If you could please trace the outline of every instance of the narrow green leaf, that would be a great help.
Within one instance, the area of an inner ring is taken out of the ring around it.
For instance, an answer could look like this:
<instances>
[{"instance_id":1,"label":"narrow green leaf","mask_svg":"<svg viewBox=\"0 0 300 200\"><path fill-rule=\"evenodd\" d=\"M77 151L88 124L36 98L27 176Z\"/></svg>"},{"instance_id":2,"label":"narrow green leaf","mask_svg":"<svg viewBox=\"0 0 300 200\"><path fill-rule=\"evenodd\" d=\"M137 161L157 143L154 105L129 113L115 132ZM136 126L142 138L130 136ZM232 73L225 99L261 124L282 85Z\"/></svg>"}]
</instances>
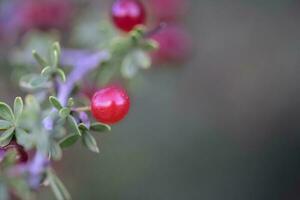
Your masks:
<instances>
[{"instance_id":1,"label":"narrow green leaf","mask_svg":"<svg viewBox=\"0 0 300 200\"><path fill-rule=\"evenodd\" d=\"M47 79L45 77L41 76L34 76L36 77L32 77L31 81L30 79L30 84L32 88L46 87L47 83Z\"/></svg>"},{"instance_id":2,"label":"narrow green leaf","mask_svg":"<svg viewBox=\"0 0 300 200\"><path fill-rule=\"evenodd\" d=\"M15 136L17 140L17 143L25 147L25 149L29 149L33 147L34 143L34 142L30 134L28 134L25 130L18 128L16 128L15 132Z\"/></svg>"},{"instance_id":3,"label":"narrow green leaf","mask_svg":"<svg viewBox=\"0 0 300 200\"><path fill-rule=\"evenodd\" d=\"M57 98L53 96L50 96L49 99L50 102L53 106L54 107L58 110L61 110L63 107Z\"/></svg>"},{"instance_id":4,"label":"narrow green leaf","mask_svg":"<svg viewBox=\"0 0 300 200\"><path fill-rule=\"evenodd\" d=\"M11 127L12 125L13 124L9 121L4 120L0 120L0 130L5 130Z\"/></svg>"},{"instance_id":5,"label":"narrow green leaf","mask_svg":"<svg viewBox=\"0 0 300 200\"><path fill-rule=\"evenodd\" d=\"M54 42L53 45L53 50L57 52L58 56L59 58L61 54L61 50L60 43L59 42Z\"/></svg>"},{"instance_id":6,"label":"narrow green leaf","mask_svg":"<svg viewBox=\"0 0 300 200\"><path fill-rule=\"evenodd\" d=\"M62 118L65 118L69 116L71 111L69 108L64 108L60 109L59 113Z\"/></svg>"},{"instance_id":7,"label":"narrow green leaf","mask_svg":"<svg viewBox=\"0 0 300 200\"><path fill-rule=\"evenodd\" d=\"M53 67L56 68L58 67L59 62L60 58L61 50L60 46L58 42L56 42L54 43L53 44L52 59Z\"/></svg>"},{"instance_id":8,"label":"narrow green leaf","mask_svg":"<svg viewBox=\"0 0 300 200\"><path fill-rule=\"evenodd\" d=\"M78 126L78 128L82 131L88 131L89 130L87 126L83 123L80 123Z\"/></svg>"},{"instance_id":9,"label":"narrow green leaf","mask_svg":"<svg viewBox=\"0 0 300 200\"><path fill-rule=\"evenodd\" d=\"M46 76L51 76L51 75L54 71L52 67L48 66L46 67L42 70L41 75Z\"/></svg>"},{"instance_id":10,"label":"narrow green leaf","mask_svg":"<svg viewBox=\"0 0 300 200\"><path fill-rule=\"evenodd\" d=\"M45 59L42 58L36 51L37 50L33 50L32 53L35 59L40 65L44 67L47 66L47 61L46 63Z\"/></svg>"},{"instance_id":11,"label":"narrow green leaf","mask_svg":"<svg viewBox=\"0 0 300 200\"><path fill-rule=\"evenodd\" d=\"M77 135L81 136L81 132L78 127L77 123L73 116L69 115L68 117L67 115L67 120L70 126L72 133Z\"/></svg>"},{"instance_id":12,"label":"narrow green leaf","mask_svg":"<svg viewBox=\"0 0 300 200\"><path fill-rule=\"evenodd\" d=\"M63 82L67 81L66 80L66 76L65 73L62 69L58 68L57 67L56 72L60 77Z\"/></svg>"},{"instance_id":13,"label":"narrow green leaf","mask_svg":"<svg viewBox=\"0 0 300 200\"><path fill-rule=\"evenodd\" d=\"M136 50L135 52L134 50L133 56L134 54L134 58L136 65L143 69L148 69L151 65L151 59L149 55L150 54L148 54L141 50Z\"/></svg>"},{"instance_id":14,"label":"narrow green leaf","mask_svg":"<svg viewBox=\"0 0 300 200\"><path fill-rule=\"evenodd\" d=\"M68 100L67 107L71 108L72 107L74 106L74 99L73 98L69 98Z\"/></svg>"},{"instance_id":15,"label":"narrow green leaf","mask_svg":"<svg viewBox=\"0 0 300 200\"><path fill-rule=\"evenodd\" d=\"M40 105L37 99L32 95L27 95L25 98L25 103L27 108L33 112L38 112L40 109Z\"/></svg>"},{"instance_id":16,"label":"narrow green leaf","mask_svg":"<svg viewBox=\"0 0 300 200\"><path fill-rule=\"evenodd\" d=\"M122 64L121 65L121 72L122 76L129 79L134 77L137 73L139 68L139 66L137 66L134 59L133 60L133 56L132 53L129 53L123 60Z\"/></svg>"},{"instance_id":17,"label":"narrow green leaf","mask_svg":"<svg viewBox=\"0 0 300 200\"><path fill-rule=\"evenodd\" d=\"M142 42L142 48L147 51L151 51L155 50L159 48L159 43L152 39L150 39L146 40L143 44Z\"/></svg>"},{"instance_id":18,"label":"narrow green leaf","mask_svg":"<svg viewBox=\"0 0 300 200\"><path fill-rule=\"evenodd\" d=\"M60 146L57 142L52 141L50 144L50 147L49 151L51 158L53 158L55 160L60 160L62 157L62 150Z\"/></svg>"},{"instance_id":19,"label":"narrow green leaf","mask_svg":"<svg viewBox=\"0 0 300 200\"><path fill-rule=\"evenodd\" d=\"M56 68L58 67L59 57L58 56L58 52L55 50L53 50L52 54L53 52L53 67Z\"/></svg>"},{"instance_id":20,"label":"narrow green leaf","mask_svg":"<svg viewBox=\"0 0 300 200\"><path fill-rule=\"evenodd\" d=\"M71 197L69 193L66 188L61 181L54 173L50 168L47 172L47 176L49 181L50 186L53 192L57 199L58 200L71 200Z\"/></svg>"},{"instance_id":21,"label":"narrow green leaf","mask_svg":"<svg viewBox=\"0 0 300 200\"><path fill-rule=\"evenodd\" d=\"M16 119L18 119L21 115L23 111L23 105L24 107L23 102L23 101L21 97L16 97L14 103L14 114Z\"/></svg>"},{"instance_id":22,"label":"narrow green leaf","mask_svg":"<svg viewBox=\"0 0 300 200\"><path fill-rule=\"evenodd\" d=\"M99 153L99 149L95 138L88 132L83 132L82 139L82 141L84 145L85 146L90 150L93 152L98 153Z\"/></svg>"},{"instance_id":23,"label":"narrow green leaf","mask_svg":"<svg viewBox=\"0 0 300 200\"><path fill-rule=\"evenodd\" d=\"M32 90L44 88L48 88L50 85L49 81L48 83L48 78L43 76L39 74L29 74L24 76L20 79L20 83L19 83L21 87L28 90Z\"/></svg>"},{"instance_id":24,"label":"narrow green leaf","mask_svg":"<svg viewBox=\"0 0 300 200\"><path fill-rule=\"evenodd\" d=\"M12 111L10 107L11 106L9 106L5 103L4 102L0 102L0 117L6 120L10 121L14 121L14 116Z\"/></svg>"},{"instance_id":25,"label":"narrow green leaf","mask_svg":"<svg viewBox=\"0 0 300 200\"><path fill-rule=\"evenodd\" d=\"M66 148L71 146L76 143L80 136L78 135L73 134L66 136L66 137L61 140L60 139L59 145L60 143L61 148Z\"/></svg>"},{"instance_id":26,"label":"narrow green leaf","mask_svg":"<svg viewBox=\"0 0 300 200\"><path fill-rule=\"evenodd\" d=\"M91 124L90 129L92 131L100 132L111 131L111 127L109 125L96 122L96 123Z\"/></svg>"},{"instance_id":27,"label":"narrow green leaf","mask_svg":"<svg viewBox=\"0 0 300 200\"><path fill-rule=\"evenodd\" d=\"M7 145L11 140L12 139L15 128L14 127L10 127L12 128L6 130L6 131L1 134L0 139L0 147L3 147Z\"/></svg>"}]
</instances>

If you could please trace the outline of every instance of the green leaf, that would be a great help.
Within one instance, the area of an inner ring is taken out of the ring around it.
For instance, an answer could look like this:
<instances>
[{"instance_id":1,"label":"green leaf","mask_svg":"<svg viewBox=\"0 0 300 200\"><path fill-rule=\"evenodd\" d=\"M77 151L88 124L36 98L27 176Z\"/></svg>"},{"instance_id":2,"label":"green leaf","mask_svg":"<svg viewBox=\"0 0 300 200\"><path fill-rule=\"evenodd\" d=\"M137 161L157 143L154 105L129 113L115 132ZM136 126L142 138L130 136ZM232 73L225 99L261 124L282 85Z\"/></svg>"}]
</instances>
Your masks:
<instances>
[{"instance_id":1,"label":"green leaf","mask_svg":"<svg viewBox=\"0 0 300 200\"><path fill-rule=\"evenodd\" d=\"M84 123L80 123L78 126L79 130L84 131L88 131L89 129L88 128Z\"/></svg>"},{"instance_id":2,"label":"green leaf","mask_svg":"<svg viewBox=\"0 0 300 200\"><path fill-rule=\"evenodd\" d=\"M137 66L141 67L142 69L146 69L150 68L151 64L151 59L149 55L150 54L148 54L141 50L137 50L133 52L134 59Z\"/></svg>"},{"instance_id":3,"label":"green leaf","mask_svg":"<svg viewBox=\"0 0 300 200\"><path fill-rule=\"evenodd\" d=\"M24 107L23 102L23 101L21 97L16 97L14 103L14 114L16 119L20 119L19 118L21 115L23 111L23 105Z\"/></svg>"},{"instance_id":4,"label":"green leaf","mask_svg":"<svg viewBox=\"0 0 300 200\"><path fill-rule=\"evenodd\" d=\"M4 102L0 102L0 117L8 121L14 121L14 116L12 111L10 107L11 106L9 106L5 103Z\"/></svg>"},{"instance_id":5,"label":"green leaf","mask_svg":"<svg viewBox=\"0 0 300 200\"><path fill-rule=\"evenodd\" d=\"M71 108L72 107L74 106L74 99L73 98L69 98L68 100L67 107Z\"/></svg>"},{"instance_id":6,"label":"green leaf","mask_svg":"<svg viewBox=\"0 0 300 200\"><path fill-rule=\"evenodd\" d=\"M26 107L27 108L33 112L38 112L40 109L40 105L37 99L32 95L28 95L25 97L25 101Z\"/></svg>"},{"instance_id":7,"label":"green leaf","mask_svg":"<svg viewBox=\"0 0 300 200\"><path fill-rule=\"evenodd\" d=\"M143 43L141 47L146 51L151 51L155 50L159 48L159 43L152 39L149 39L147 40Z\"/></svg>"},{"instance_id":8,"label":"green leaf","mask_svg":"<svg viewBox=\"0 0 300 200\"><path fill-rule=\"evenodd\" d=\"M50 85L47 78L41 75L37 74L30 74L22 77L20 81L20 86L24 88L25 89L32 90L45 88L49 88Z\"/></svg>"},{"instance_id":9,"label":"green leaf","mask_svg":"<svg viewBox=\"0 0 300 200\"><path fill-rule=\"evenodd\" d=\"M45 59L42 58L36 51L37 50L33 50L32 52L33 56L38 63L42 66L44 67L47 66L47 61L46 63Z\"/></svg>"},{"instance_id":10,"label":"green leaf","mask_svg":"<svg viewBox=\"0 0 300 200\"><path fill-rule=\"evenodd\" d=\"M4 146L8 145L11 140L12 139L15 128L14 127L10 127L12 128L6 130L6 131L1 134L0 139L0 147L4 147Z\"/></svg>"},{"instance_id":11,"label":"green leaf","mask_svg":"<svg viewBox=\"0 0 300 200\"><path fill-rule=\"evenodd\" d=\"M50 144L49 155L50 153L51 158L53 158L55 160L60 160L62 157L62 150L60 146L57 142L53 141Z\"/></svg>"},{"instance_id":12,"label":"green leaf","mask_svg":"<svg viewBox=\"0 0 300 200\"><path fill-rule=\"evenodd\" d=\"M58 56L58 52L55 50L53 50L53 67L56 68L58 67L59 57Z\"/></svg>"},{"instance_id":13,"label":"green leaf","mask_svg":"<svg viewBox=\"0 0 300 200\"><path fill-rule=\"evenodd\" d=\"M66 148L71 146L76 143L80 136L78 135L73 134L66 136L66 137L61 140L60 139L59 145L60 143L61 148Z\"/></svg>"},{"instance_id":14,"label":"green leaf","mask_svg":"<svg viewBox=\"0 0 300 200\"><path fill-rule=\"evenodd\" d=\"M58 200L71 200L71 197L69 193L66 188L61 181L54 173L50 168L47 172L47 177L49 181L50 186L53 192L57 199Z\"/></svg>"},{"instance_id":15,"label":"green leaf","mask_svg":"<svg viewBox=\"0 0 300 200\"><path fill-rule=\"evenodd\" d=\"M77 123L74 117L70 115L68 117L67 115L67 120L69 125L70 125L71 130L73 134L81 136L81 132L78 127Z\"/></svg>"},{"instance_id":16,"label":"green leaf","mask_svg":"<svg viewBox=\"0 0 300 200\"><path fill-rule=\"evenodd\" d=\"M97 123L92 123L90 127L90 130L93 131L100 132L111 131L111 127L109 125L96 122Z\"/></svg>"},{"instance_id":17,"label":"green leaf","mask_svg":"<svg viewBox=\"0 0 300 200\"><path fill-rule=\"evenodd\" d=\"M62 69L58 68L56 69L56 73L60 76L62 81L65 82L66 81L66 77L65 73Z\"/></svg>"},{"instance_id":18,"label":"green leaf","mask_svg":"<svg viewBox=\"0 0 300 200\"><path fill-rule=\"evenodd\" d=\"M10 121L2 120L0 120L0 130L5 130L9 128L13 125Z\"/></svg>"},{"instance_id":19,"label":"green leaf","mask_svg":"<svg viewBox=\"0 0 300 200\"><path fill-rule=\"evenodd\" d=\"M48 77L46 76L51 76L54 72L55 71L52 67L48 66L46 67L42 70L41 75L45 76Z\"/></svg>"},{"instance_id":20,"label":"green leaf","mask_svg":"<svg viewBox=\"0 0 300 200\"><path fill-rule=\"evenodd\" d=\"M25 130L18 128L16 128L15 132L16 140L17 138L17 143L25 147L25 149L29 149L33 147L34 143L34 142L30 134L28 134Z\"/></svg>"},{"instance_id":21,"label":"green leaf","mask_svg":"<svg viewBox=\"0 0 300 200\"><path fill-rule=\"evenodd\" d=\"M54 42L53 45L53 50L57 52L58 57L60 57L61 53L61 49L60 44L59 42Z\"/></svg>"},{"instance_id":22,"label":"green leaf","mask_svg":"<svg viewBox=\"0 0 300 200\"><path fill-rule=\"evenodd\" d=\"M57 68L59 63L61 51L60 46L58 42L57 42L53 43L52 59L53 67L56 68Z\"/></svg>"},{"instance_id":23,"label":"green leaf","mask_svg":"<svg viewBox=\"0 0 300 200\"><path fill-rule=\"evenodd\" d=\"M57 98L53 96L50 96L49 99L50 102L53 106L54 107L58 110L61 110L63 107Z\"/></svg>"},{"instance_id":24,"label":"green leaf","mask_svg":"<svg viewBox=\"0 0 300 200\"><path fill-rule=\"evenodd\" d=\"M125 57L122 63L121 68L121 72L122 76L129 79L134 77L137 73L139 68L138 67L136 64L134 59L133 58L132 54L131 53L126 56Z\"/></svg>"},{"instance_id":25,"label":"green leaf","mask_svg":"<svg viewBox=\"0 0 300 200\"><path fill-rule=\"evenodd\" d=\"M65 118L69 116L71 111L69 108L64 108L60 109L59 113L62 118Z\"/></svg>"},{"instance_id":26,"label":"green leaf","mask_svg":"<svg viewBox=\"0 0 300 200\"><path fill-rule=\"evenodd\" d=\"M82 141L84 145L85 146L90 150L93 152L98 153L99 153L99 149L96 141L94 137L88 132L83 132L82 139Z\"/></svg>"}]
</instances>

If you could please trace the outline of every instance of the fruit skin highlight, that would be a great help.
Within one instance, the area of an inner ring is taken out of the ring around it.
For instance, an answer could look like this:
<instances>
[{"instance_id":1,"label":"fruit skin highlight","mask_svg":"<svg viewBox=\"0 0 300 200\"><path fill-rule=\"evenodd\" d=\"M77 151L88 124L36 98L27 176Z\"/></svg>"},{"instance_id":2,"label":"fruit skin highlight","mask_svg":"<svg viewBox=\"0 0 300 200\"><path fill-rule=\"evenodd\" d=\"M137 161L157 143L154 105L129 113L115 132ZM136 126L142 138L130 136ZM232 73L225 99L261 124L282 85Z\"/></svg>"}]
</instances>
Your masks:
<instances>
[{"instance_id":1,"label":"fruit skin highlight","mask_svg":"<svg viewBox=\"0 0 300 200\"><path fill-rule=\"evenodd\" d=\"M126 32L128 32L132 30L135 26L145 24L146 18L146 14L144 6L140 1L136 0L116 0L112 6L111 14L113 22L116 27Z\"/></svg>"},{"instance_id":2,"label":"fruit skin highlight","mask_svg":"<svg viewBox=\"0 0 300 200\"><path fill-rule=\"evenodd\" d=\"M102 89L95 93L91 101L91 111L95 119L100 122L108 124L113 124L118 122L122 120L127 114L129 110L130 106L130 99L126 91L123 89L119 87L115 86L111 86Z\"/></svg>"}]
</instances>

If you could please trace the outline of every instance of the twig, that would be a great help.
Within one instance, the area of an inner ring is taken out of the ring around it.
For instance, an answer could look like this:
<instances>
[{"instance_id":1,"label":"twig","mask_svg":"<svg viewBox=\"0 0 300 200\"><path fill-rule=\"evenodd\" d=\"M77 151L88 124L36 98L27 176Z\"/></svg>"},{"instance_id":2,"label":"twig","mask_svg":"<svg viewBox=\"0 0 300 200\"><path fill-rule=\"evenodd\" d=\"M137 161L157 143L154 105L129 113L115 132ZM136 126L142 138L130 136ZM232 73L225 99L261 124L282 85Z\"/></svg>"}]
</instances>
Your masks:
<instances>
[{"instance_id":1,"label":"twig","mask_svg":"<svg viewBox=\"0 0 300 200\"><path fill-rule=\"evenodd\" d=\"M69 98L74 87L76 83L82 80L90 72L98 67L102 63L106 61L110 58L110 54L108 51L104 51L93 53L87 51L71 50L63 50L62 55L61 64L63 65L74 66L68 77L66 83L61 83L63 82L58 83L58 93L57 95L59 100L62 105L66 105ZM36 153L31 163L28 164L28 170L30 175L29 180L30 185L34 188L38 187L40 183L42 175L45 171L48 166L49 161L48 156L37 152ZM43 125L46 130L51 130L53 127L53 121L50 116L43 121Z\"/></svg>"}]
</instances>

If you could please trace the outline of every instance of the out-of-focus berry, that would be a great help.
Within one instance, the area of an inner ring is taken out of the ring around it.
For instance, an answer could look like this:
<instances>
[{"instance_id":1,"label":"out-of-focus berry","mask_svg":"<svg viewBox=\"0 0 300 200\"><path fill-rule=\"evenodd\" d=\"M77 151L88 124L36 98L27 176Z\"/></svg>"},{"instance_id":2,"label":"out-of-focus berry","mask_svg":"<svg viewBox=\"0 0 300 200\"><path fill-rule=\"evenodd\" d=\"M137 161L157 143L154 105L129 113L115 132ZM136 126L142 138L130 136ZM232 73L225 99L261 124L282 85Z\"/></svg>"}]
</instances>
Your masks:
<instances>
[{"instance_id":1,"label":"out-of-focus berry","mask_svg":"<svg viewBox=\"0 0 300 200\"><path fill-rule=\"evenodd\" d=\"M181 27L177 25L168 25L159 31L155 34L151 36L152 39L159 43L159 49L155 51L152 53L152 57L155 63L176 62L181 62L185 60L188 56L191 50L191 39L188 33Z\"/></svg>"},{"instance_id":2,"label":"out-of-focus berry","mask_svg":"<svg viewBox=\"0 0 300 200\"><path fill-rule=\"evenodd\" d=\"M21 30L25 31L31 29L37 29L45 31L52 29L56 29L63 30L69 27L73 11L73 3L69 0L23 0L18 7L18 14L17 12L19 27L20 25Z\"/></svg>"}]
</instances>

